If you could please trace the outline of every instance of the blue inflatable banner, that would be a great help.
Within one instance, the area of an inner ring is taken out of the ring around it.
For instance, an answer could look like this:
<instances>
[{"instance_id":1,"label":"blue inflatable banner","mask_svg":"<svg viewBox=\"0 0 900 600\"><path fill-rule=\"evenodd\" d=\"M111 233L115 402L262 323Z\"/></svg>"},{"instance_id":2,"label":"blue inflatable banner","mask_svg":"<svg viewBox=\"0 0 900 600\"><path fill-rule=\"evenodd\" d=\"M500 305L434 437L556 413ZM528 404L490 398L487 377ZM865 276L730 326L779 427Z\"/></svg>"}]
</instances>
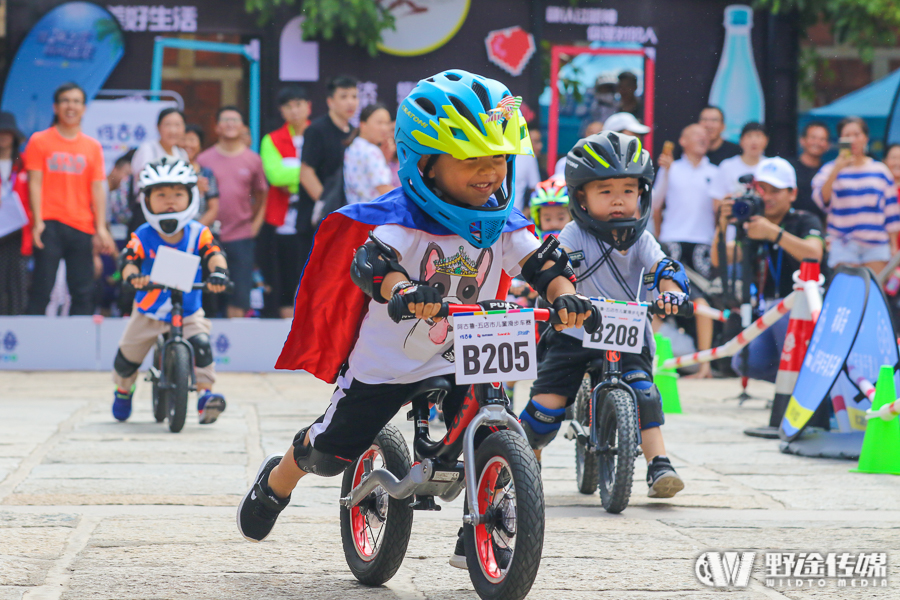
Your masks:
<instances>
[{"instance_id":1,"label":"blue inflatable banner","mask_svg":"<svg viewBox=\"0 0 900 600\"><path fill-rule=\"evenodd\" d=\"M103 7L87 2L69 2L58 7L46 14L31 30L18 49L7 76L2 101L2 110L14 113L19 126L26 136L50 126L53 118L52 97L56 87L72 80L84 89L89 101L99 91L125 52L123 36L118 21Z\"/></svg>"},{"instance_id":2,"label":"blue inflatable banner","mask_svg":"<svg viewBox=\"0 0 900 600\"><path fill-rule=\"evenodd\" d=\"M823 400L827 398L855 343L866 311L871 279L869 270L843 267L839 267L829 287L792 395L781 423L780 436L789 442L797 438ZM896 356L897 348L894 341L894 352Z\"/></svg>"}]
</instances>

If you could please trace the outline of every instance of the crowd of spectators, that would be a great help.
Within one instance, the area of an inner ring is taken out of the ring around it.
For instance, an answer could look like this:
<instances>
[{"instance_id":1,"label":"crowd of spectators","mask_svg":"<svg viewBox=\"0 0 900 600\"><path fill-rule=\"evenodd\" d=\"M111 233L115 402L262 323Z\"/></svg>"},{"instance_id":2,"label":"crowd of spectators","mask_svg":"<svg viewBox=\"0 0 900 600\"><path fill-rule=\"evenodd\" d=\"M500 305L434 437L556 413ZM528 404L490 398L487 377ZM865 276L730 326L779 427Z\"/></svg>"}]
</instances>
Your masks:
<instances>
[{"instance_id":1,"label":"crowd of spectators","mask_svg":"<svg viewBox=\"0 0 900 600\"><path fill-rule=\"evenodd\" d=\"M138 174L147 163L166 156L190 162L197 173L202 202L198 220L212 229L227 253L234 290L222 301L210 295L203 304L209 316L237 318L254 315L291 318L294 294L318 224L327 212L347 203L368 202L399 186L392 115L381 103L359 107L356 78L340 75L329 82L325 111L317 116L303 87L285 87L276 98L284 124L261 139L259 155L251 149L243 111L231 105L218 109L213 144L201 127L186 123L182 111L166 107L157 118L158 136L116 159L107 173L99 143L80 131L87 97L77 84L65 84L54 94L54 124L25 141L11 113L0 113L0 314L129 314L131 299L117 278L115 256L144 218L138 207ZM730 211L734 198L748 191L741 178L753 174L768 210L742 224L746 238L761 243L770 255L759 298L762 305L790 293L794 263L805 257L820 258L826 268L844 264L881 270L896 251L900 219L896 188L900 172L900 145L886 148L883 163L868 157L868 129L863 119L847 118L838 126L841 154L829 163L822 159L833 146L828 126L813 121L802 130L799 156L775 163L766 154L768 137L761 123L744 123L738 144L722 138L728 115L709 105L683 130L676 144L664 143L654 189L653 231L669 253L706 281L724 270L718 246L728 249L727 261L733 260L736 231ZM616 79L598 80L582 134L587 136L605 129L642 137L650 129L639 121L643 113L635 76L626 72ZM530 128L535 155L516 157L516 204L527 215L529 193L549 174L538 127ZM683 327L691 333L698 350L713 344L713 322L700 317ZM768 183L759 177L760 169L773 171ZM550 172L564 170L564 156ZM711 374L704 366L698 376Z\"/></svg>"}]
</instances>

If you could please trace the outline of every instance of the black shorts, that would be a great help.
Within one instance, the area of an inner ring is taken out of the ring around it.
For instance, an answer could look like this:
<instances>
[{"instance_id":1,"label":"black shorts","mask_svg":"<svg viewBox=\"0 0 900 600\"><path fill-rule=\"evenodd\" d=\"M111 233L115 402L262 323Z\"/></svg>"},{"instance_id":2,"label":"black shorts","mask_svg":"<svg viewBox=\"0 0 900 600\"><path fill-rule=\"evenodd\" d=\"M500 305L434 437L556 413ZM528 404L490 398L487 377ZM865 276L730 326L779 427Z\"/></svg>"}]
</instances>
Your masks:
<instances>
[{"instance_id":1,"label":"black shorts","mask_svg":"<svg viewBox=\"0 0 900 600\"><path fill-rule=\"evenodd\" d=\"M378 433L403 407L410 399L410 395L420 383L398 384L366 384L352 378L348 372L339 376L336 388L326 412L315 421L309 430L312 445L318 451L354 460L369 448ZM471 386L467 385L455 385L442 404L445 422L451 423ZM447 375L452 382L456 378L452 375Z\"/></svg>"},{"instance_id":2,"label":"black shorts","mask_svg":"<svg viewBox=\"0 0 900 600\"><path fill-rule=\"evenodd\" d=\"M590 362L603 356L606 351L582 347L581 340L560 332L550 329L541 338L539 352L540 359L537 377L531 389L531 397L540 394L556 394L568 398L567 404L572 404L579 389ZM640 354L623 353L620 364L622 373L639 370L652 375L652 356L649 347L644 346Z\"/></svg>"}]
</instances>

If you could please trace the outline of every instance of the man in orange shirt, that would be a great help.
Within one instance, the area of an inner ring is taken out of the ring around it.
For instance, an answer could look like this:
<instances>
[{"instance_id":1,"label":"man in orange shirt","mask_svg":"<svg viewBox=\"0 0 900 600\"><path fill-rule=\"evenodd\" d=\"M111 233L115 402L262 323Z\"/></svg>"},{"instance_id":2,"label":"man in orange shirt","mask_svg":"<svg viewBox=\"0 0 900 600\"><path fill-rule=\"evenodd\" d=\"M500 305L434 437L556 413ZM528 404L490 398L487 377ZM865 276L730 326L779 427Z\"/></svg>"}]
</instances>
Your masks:
<instances>
[{"instance_id":1,"label":"man in orange shirt","mask_svg":"<svg viewBox=\"0 0 900 600\"><path fill-rule=\"evenodd\" d=\"M100 143L81 132L81 121L85 110L86 94L77 84L67 83L59 87L54 94L54 125L46 130L33 134L27 145L24 157L28 180L33 220L34 266L33 281L27 309L28 314L41 315L45 312L55 280L60 259L65 259L67 283L72 300L70 315L89 315L93 313L93 250L112 255L117 250L106 224L106 196L103 184L105 177L103 154Z\"/></svg>"}]
</instances>

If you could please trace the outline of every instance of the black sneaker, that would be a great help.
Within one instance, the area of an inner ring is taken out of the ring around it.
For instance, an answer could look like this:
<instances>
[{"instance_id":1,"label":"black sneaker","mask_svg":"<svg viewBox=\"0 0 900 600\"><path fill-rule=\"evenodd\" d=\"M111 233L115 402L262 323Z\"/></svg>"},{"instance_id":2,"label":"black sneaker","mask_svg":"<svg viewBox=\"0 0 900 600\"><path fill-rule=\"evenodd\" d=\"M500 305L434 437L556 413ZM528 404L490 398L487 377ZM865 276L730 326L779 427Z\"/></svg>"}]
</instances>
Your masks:
<instances>
[{"instance_id":1,"label":"black sneaker","mask_svg":"<svg viewBox=\"0 0 900 600\"><path fill-rule=\"evenodd\" d=\"M463 569L468 569L467 564L463 534L463 528L461 527L458 532L458 537L453 556L450 557L449 563L452 567Z\"/></svg>"},{"instance_id":2,"label":"black sneaker","mask_svg":"<svg viewBox=\"0 0 900 600\"><path fill-rule=\"evenodd\" d=\"M663 456L656 456L648 465L647 481L649 488L648 497L653 498L671 498L684 488L684 483L675 470L668 458Z\"/></svg>"},{"instance_id":3,"label":"black sneaker","mask_svg":"<svg viewBox=\"0 0 900 600\"><path fill-rule=\"evenodd\" d=\"M249 541L259 542L265 539L271 531L279 514L290 503L290 496L285 499L278 498L269 488L267 483L269 474L281 461L283 455L271 454L264 460L257 474L254 484L244 497L239 505L237 513L237 526L242 536Z\"/></svg>"}]
</instances>

